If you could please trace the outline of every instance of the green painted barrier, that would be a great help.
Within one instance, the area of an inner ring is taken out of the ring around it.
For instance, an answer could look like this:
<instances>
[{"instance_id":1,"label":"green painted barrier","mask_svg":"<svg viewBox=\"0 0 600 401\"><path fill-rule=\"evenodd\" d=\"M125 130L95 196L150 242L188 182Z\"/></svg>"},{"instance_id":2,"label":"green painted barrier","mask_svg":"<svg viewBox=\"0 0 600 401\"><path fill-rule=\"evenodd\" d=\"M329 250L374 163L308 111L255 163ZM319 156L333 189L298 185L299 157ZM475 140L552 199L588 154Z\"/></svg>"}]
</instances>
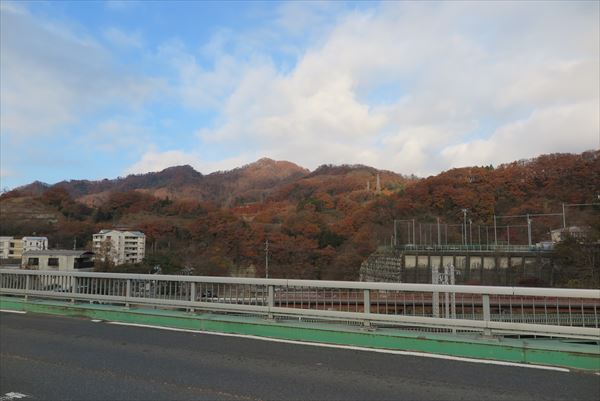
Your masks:
<instances>
[{"instance_id":1,"label":"green painted barrier","mask_svg":"<svg viewBox=\"0 0 600 401\"><path fill-rule=\"evenodd\" d=\"M192 313L180 311L143 308L127 308L118 306L39 300L27 300L15 297L0 297L0 309L4 309L65 316L76 316L102 320L224 333L249 335L280 339L372 348L418 352L460 357L571 368L581 370L600 372L600 346L599 342L549 339L530 339L486 338L476 335L457 335L419 332L385 328L373 329L326 323L309 323L296 320L269 320L258 317L251 317L206 313Z\"/></svg>"}]
</instances>

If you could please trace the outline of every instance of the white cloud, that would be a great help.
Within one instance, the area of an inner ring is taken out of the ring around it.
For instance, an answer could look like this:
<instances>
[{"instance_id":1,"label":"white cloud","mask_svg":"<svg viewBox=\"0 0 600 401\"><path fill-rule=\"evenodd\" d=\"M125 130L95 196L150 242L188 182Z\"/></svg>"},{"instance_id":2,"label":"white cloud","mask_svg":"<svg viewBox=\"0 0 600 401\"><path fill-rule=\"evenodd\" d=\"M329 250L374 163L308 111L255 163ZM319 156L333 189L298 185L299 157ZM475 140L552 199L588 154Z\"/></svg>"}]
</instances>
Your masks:
<instances>
[{"instance_id":1,"label":"white cloud","mask_svg":"<svg viewBox=\"0 0 600 401\"><path fill-rule=\"evenodd\" d=\"M141 48L143 45L142 35L139 31L131 32L125 32L115 27L110 27L104 31L104 37L109 41L117 46L125 48L131 47L134 48Z\"/></svg>"},{"instance_id":2,"label":"white cloud","mask_svg":"<svg viewBox=\"0 0 600 401\"><path fill-rule=\"evenodd\" d=\"M323 163L365 163L406 173L427 174L458 165L495 163L552 151L582 151L596 145L600 115L597 107L600 87L598 4L586 3L511 4L493 3L439 3L433 4L383 3L379 8L347 13L316 45L307 49L290 72L280 72L268 59L242 68L215 126L201 129L200 135L204 143L216 143L223 146L241 144L248 150L278 158L286 158L311 168ZM195 91L210 90L201 76ZM228 69L217 66L207 74L225 74ZM382 92L387 100L381 104Z\"/></svg>"},{"instance_id":3,"label":"white cloud","mask_svg":"<svg viewBox=\"0 0 600 401\"><path fill-rule=\"evenodd\" d=\"M95 149L107 152L115 152L128 150L137 152L141 144L145 144L151 141L150 128L144 125L144 123L135 118L119 116L121 117L114 117L103 120L79 138L82 146L93 144Z\"/></svg>"},{"instance_id":4,"label":"white cloud","mask_svg":"<svg viewBox=\"0 0 600 401\"><path fill-rule=\"evenodd\" d=\"M443 157L450 163L464 165L498 164L504 162L525 158L544 153L577 152L597 147L600 136L600 120L598 116L600 108L600 102L590 102L551 107L535 111L527 118L509 123L499 128L488 138L475 140L447 147L442 152Z\"/></svg>"},{"instance_id":5,"label":"white cloud","mask_svg":"<svg viewBox=\"0 0 600 401\"><path fill-rule=\"evenodd\" d=\"M61 25L41 20L23 8L2 2L0 41L1 45L0 70L1 81L0 94L0 114L2 135L12 135L23 139L32 135L50 134L66 125L71 124L104 108L117 106L129 108L139 106L156 92L161 85L157 80L134 76L120 68L109 52L96 41L80 32L75 32Z\"/></svg>"},{"instance_id":6,"label":"white cloud","mask_svg":"<svg viewBox=\"0 0 600 401\"><path fill-rule=\"evenodd\" d=\"M160 151L153 144L148 151L144 153L139 161L125 170L124 174L137 174L160 171L168 167L184 165L190 165L198 171L203 173L207 173L224 170L229 170L251 162L256 160L254 155L249 155L243 154L239 156L213 161L203 160L199 152L193 151L176 150Z\"/></svg>"}]
</instances>

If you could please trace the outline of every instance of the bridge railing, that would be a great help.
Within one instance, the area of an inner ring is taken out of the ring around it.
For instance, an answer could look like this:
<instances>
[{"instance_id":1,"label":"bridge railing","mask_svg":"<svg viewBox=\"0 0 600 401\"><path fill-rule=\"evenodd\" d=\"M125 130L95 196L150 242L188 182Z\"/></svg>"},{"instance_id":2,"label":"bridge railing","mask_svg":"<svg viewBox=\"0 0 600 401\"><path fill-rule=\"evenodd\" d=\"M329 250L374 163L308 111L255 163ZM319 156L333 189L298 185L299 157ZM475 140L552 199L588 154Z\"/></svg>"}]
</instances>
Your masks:
<instances>
[{"instance_id":1,"label":"bridge railing","mask_svg":"<svg viewBox=\"0 0 600 401\"><path fill-rule=\"evenodd\" d=\"M121 274L0 269L0 294L16 296L68 300L75 302L94 302L127 305L150 305L167 308L259 315L277 319L290 317L354 323L379 326L401 326L419 330L464 331L482 332L486 334L525 334L600 340L600 290L417 284L240 278L133 274Z\"/></svg>"}]
</instances>

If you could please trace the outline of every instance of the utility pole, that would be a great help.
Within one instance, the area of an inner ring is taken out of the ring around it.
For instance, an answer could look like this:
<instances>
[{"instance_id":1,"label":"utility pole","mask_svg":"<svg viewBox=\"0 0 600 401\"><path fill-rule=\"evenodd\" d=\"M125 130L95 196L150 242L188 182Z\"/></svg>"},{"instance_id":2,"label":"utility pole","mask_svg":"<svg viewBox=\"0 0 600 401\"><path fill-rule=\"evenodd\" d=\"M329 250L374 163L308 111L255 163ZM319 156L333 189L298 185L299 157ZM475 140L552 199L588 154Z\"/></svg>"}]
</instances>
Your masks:
<instances>
[{"instance_id":1,"label":"utility pole","mask_svg":"<svg viewBox=\"0 0 600 401\"><path fill-rule=\"evenodd\" d=\"M462 209L463 215L463 245L467 245L466 225L466 219L467 209L465 208Z\"/></svg>"},{"instance_id":2,"label":"utility pole","mask_svg":"<svg viewBox=\"0 0 600 401\"><path fill-rule=\"evenodd\" d=\"M416 245L415 227L415 219L412 219L413 225L413 235L412 237L413 241L413 245Z\"/></svg>"},{"instance_id":3,"label":"utility pole","mask_svg":"<svg viewBox=\"0 0 600 401\"><path fill-rule=\"evenodd\" d=\"M529 214L527 214L527 218L528 234L528 244L530 248L532 245L531 227L532 220L530 219Z\"/></svg>"},{"instance_id":4,"label":"utility pole","mask_svg":"<svg viewBox=\"0 0 600 401\"><path fill-rule=\"evenodd\" d=\"M445 224L445 243L447 246L448 242L448 224Z\"/></svg>"},{"instance_id":5,"label":"utility pole","mask_svg":"<svg viewBox=\"0 0 600 401\"><path fill-rule=\"evenodd\" d=\"M398 220L394 219L394 228L393 245L396 246L397 246L397 221Z\"/></svg>"},{"instance_id":6,"label":"utility pole","mask_svg":"<svg viewBox=\"0 0 600 401\"><path fill-rule=\"evenodd\" d=\"M269 278L269 262L268 258L269 252L269 243L268 239L266 239L265 244L265 270L266 278Z\"/></svg>"},{"instance_id":7,"label":"utility pole","mask_svg":"<svg viewBox=\"0 0 600 401\"><path fill-rule=\"evenodd\" d=\"M469 245L472 245L473 241L472 236L472 219L469 219Z\"/></svg>"},{"instance_id":8,"label":"utility pole","mask_svg":"<svg viewBox=\"0 0 600 401\"><path fill-rule=\"evenodd\" d=\"M77 238L78 237L74 237L73 251L74 250L76 250Z\"/></svg>"},{"instance_id":9,"label":"utility pole","mask_svg":"<svg viewBox=\"0 0 600 401\"><path fill-rule=\"evenodd\" d=\"M497 246L497 230L496 219L496 215L494 214L494 245Z\"/></svg>"},{"instance_id":10,"label":"utility pole","mask_svg":"<svg viewBox=\"0 0 600 401\"><path fill-rule=\"evenodd\" d=\"M441 246L441 237L440 224L440 220L438 216L437 221L437 226L438 242L438 246Z\"/></svg>"}]
</instances>

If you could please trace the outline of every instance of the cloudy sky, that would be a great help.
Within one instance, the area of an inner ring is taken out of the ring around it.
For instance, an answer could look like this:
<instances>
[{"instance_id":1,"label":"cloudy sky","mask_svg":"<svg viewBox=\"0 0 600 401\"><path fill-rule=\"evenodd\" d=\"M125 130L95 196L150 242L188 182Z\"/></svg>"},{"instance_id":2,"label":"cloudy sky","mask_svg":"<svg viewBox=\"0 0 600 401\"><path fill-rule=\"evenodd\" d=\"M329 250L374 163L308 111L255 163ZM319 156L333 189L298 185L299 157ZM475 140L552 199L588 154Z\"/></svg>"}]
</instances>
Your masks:
<instances>
[{"instance_id":1,"label":"cloudy sky","mask_svg":"<svg viewBox=\"0 0 600 401\"><path fill-rule=\"evenodd\" d=\"M1 187L10 188L36 180L52 183L65 179L101 179L159 170L172 165L190 164L203 173L232 168L266 157L292 161L310 169L325 163L361 163L406 174L428 175L457 166L497 164L551 152L579 152L600 147L600 10L598 2L385 2L381 3L303 2L103 2L8 2L1 1L0 94L0 146Z\"/></svg>"}]
</instances>

